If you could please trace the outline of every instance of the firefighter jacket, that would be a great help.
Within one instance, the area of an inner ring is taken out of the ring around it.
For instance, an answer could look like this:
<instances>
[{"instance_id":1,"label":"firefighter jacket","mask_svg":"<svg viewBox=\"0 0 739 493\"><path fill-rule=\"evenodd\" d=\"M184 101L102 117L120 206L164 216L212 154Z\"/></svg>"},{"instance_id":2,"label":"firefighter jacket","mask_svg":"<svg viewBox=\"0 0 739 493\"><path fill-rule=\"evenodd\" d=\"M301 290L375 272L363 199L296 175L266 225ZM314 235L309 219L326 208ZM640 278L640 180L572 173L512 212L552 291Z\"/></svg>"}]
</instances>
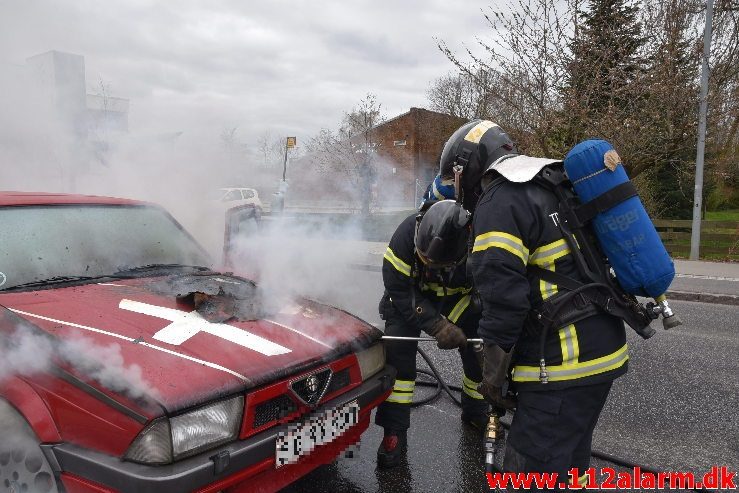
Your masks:
<instances>
[{"instance_id":1,"label":"firefighter jacket","mask_svg":"<svg viewBox=\"0 0 739 493\"><path fill-rule=\"evenodd\" d=\"M558 200L552 192L533 182L515 183L501 179L494 181L491 187L483 193L477 205L473 220L474 245L468 260L468 266L482 301L482 316L477 333L487 342L492 342L509 351L514 345L512 379L518 390L551 389L609 381L626 372L628 356L623 321L612 316L600 313L563 327L552 327L547 336L544 353L550 383L543 385L539 382L540 339L541 329L531 312L545 300L558 292L558 286L539 279L528 267L534 265L585 282L574 264L571 253L558 226Z\"/></svg>"},{"instance_id":2,"label":"firefighter jacket","mask_svg":"<svg viewBox=\"0 0 739 493\"><path fill-rule=\"evenodd\" d=\"M385 299L389 296L392 308L399 317L426 332L442 315L456 325L470 305L470 287L465 274L465 266L463 262L451 272L427 269L416 257L414 243L416 223L416 213L405 219L397 228L384 255L382 273L386 294Z\"/></svg>"}]
</instances>

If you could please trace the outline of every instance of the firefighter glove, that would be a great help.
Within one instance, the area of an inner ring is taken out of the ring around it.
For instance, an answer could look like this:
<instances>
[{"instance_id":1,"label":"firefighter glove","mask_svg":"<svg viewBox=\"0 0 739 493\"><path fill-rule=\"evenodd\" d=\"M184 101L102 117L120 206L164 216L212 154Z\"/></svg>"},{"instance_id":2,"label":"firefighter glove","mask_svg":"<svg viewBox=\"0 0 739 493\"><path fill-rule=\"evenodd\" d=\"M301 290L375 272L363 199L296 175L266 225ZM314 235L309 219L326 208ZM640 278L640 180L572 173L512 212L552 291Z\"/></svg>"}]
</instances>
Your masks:
<instances>
[{"instance_id":1,"label":"firefighter glove","mask_svg":"<svg viewBox=\"0 0 739 493\"><path fill-rule=\"evenodd\" d=\"M457 326L449 321L445 318L441 317L426 332L437 340L437 346L441 349L452 349L464 347L466 345L467 341L466 337L461 329Z\"/></svg>"},{"instance_id":2,"label":"firefighter glove","mask_svg":"<svg viewBox=\"0 0 739 493\"><path fill-rule=\"evenodd\" d=\"M496 408L502 408L513 410L516 406L515 397L504 393L508 376L508 369L510 364L512 351L507 352L495 344L486 343L483 350L484 354L483 361L483 381L478 387L478 392L490 403Z\"/></svg>"}]
</instances>

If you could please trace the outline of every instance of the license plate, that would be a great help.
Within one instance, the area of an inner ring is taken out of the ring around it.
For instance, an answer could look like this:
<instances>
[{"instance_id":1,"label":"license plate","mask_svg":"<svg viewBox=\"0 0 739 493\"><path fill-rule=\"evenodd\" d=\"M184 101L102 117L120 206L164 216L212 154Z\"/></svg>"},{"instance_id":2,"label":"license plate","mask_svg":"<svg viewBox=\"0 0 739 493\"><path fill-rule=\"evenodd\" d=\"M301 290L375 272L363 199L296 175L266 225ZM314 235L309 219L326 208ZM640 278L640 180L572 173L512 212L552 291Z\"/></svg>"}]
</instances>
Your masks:
<instances>
[{"instance_id":1,"label":"license plate","mask_svg":"<svg viewBox=\"0 0 739 493\"><path fill-rule=\"evenodd\" d=\"M289 425L287 430L279 433L276 442L276 467L297 462L300 457L309 454L318 446L329 443L338 438L359 421L359 406L357 401L353 401L343 406L327 410L319 414L310 416L303 422Z\"/></svg>"}]
</instances>

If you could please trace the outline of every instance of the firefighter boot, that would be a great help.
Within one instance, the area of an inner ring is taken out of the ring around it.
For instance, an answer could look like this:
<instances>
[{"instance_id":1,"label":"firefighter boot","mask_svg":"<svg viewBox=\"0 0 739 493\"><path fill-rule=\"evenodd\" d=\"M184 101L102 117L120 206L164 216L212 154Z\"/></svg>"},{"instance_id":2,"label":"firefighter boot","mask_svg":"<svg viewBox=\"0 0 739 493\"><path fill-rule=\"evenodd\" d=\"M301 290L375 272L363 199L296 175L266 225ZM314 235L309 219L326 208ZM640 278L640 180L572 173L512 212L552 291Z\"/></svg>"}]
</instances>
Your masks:
<instances>
[{"instance_id":1,"label":"firefighter boot","mask_svg":"<svg viewBox=\"0 0 739 493\"><path fill-rule=\"evenodd\" d=\"M484 433L487 427L490 409L489 403L475 390L478 383L471 380L464 376L463 387L461 398L462 409L461 418L463 422L477 431L481 434Z\"/></svg>"},{"instance_id":2,"label":"firefighter boot","mask_svg":"<svg viewBox=\"0 0 739 493\"><path fill-rule=\"evenodd\" d=\"M384 437L377 451L377 463L379 468L392 468L400 464L405 456L407 449L407 436L406 431L385 430Z\"/></svg>"},{"instance_id":3,"label":"firefighter boot","mask_svg":"<svg viewBox=\"0 0 739 493\"><path fill-rule=\"evenodd\" d=\"M462 412L461 416L461 420L466 424L470 426L480 433L480 434L484 433L487 427L489 415L487 413L483 414L469 414Z\"/></svg>"}]
</instances>

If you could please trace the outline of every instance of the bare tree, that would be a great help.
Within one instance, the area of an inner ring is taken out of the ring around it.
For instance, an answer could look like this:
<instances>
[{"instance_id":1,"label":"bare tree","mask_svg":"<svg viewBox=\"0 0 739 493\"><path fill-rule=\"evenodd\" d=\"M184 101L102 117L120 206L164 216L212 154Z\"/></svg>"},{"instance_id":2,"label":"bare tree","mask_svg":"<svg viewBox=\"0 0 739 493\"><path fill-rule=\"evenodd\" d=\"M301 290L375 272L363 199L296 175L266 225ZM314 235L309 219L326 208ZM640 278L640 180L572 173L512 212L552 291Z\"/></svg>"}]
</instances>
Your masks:
<instances>
[{"instance_id":1,"label":"bare tree","mask_svg":"<svg viewBox=\"0 0 739 493\"><path fill-rule=\"evenodd\" d=\"M478 55L469 48L464 49L471 63L463 60L442 40L438 42L439 48L461 72L473 80L481 93L499 102L498 115L489 115L503 125L507 125L525 147L533 147L545 154L550 154L549 136L558 117L558 111L561 107L561 90L567 71L569 56L568 43L571 11L555 0L517 0L507 4L500 10L490 8L482 12L493 33L488 40L476 39L477 43L483 50L484 55Z\"/></svg>"},{"instance_id":2,"label":"bare tree","mask_svg":"<svg viewBox=\"0 0 739 493\"><path fill-rule=\"evenodd\" d=\"M271 133L267 131L262 134L257 140L257 150L260 160L260 167L269 168L282 164L282 160L284 156L285 145L284 138L277 137L273 137Z\"/></svg>"},{"instance_id":3,"label":"bare tree","mask_svg":"<svg viewBox=\"0 0 739 493\"><path fill-rule=\"evenodd\" d=\"M352 199L360 201L363 213L368 213L371 200L371 188L376 176L374 163L379 145L375 137L375 127L385 119L382 113L382 107L374 94L369 93L350 111L345 113L338 130L323 129L306 144L308 161L316 172L336 178L343 184L339 187L348 192Z\"/></svg>"},{"instance_id":4,"label":"bare tree","mask_svg":"<svg viewBox=\"0 0 739 493\"><path fill-rule=\"evenodd\" d=\"M505 104L496 99L491 91L490 87L501 86L500 75L495 72L491 72L483 68L470 69L475 71L475 77L471 76L465 71L451 72L433 81L430 85L427 93L430 109L462 118L468 119L483 118L501 120L505 111Z\"/></svg>"}]
</instances>

